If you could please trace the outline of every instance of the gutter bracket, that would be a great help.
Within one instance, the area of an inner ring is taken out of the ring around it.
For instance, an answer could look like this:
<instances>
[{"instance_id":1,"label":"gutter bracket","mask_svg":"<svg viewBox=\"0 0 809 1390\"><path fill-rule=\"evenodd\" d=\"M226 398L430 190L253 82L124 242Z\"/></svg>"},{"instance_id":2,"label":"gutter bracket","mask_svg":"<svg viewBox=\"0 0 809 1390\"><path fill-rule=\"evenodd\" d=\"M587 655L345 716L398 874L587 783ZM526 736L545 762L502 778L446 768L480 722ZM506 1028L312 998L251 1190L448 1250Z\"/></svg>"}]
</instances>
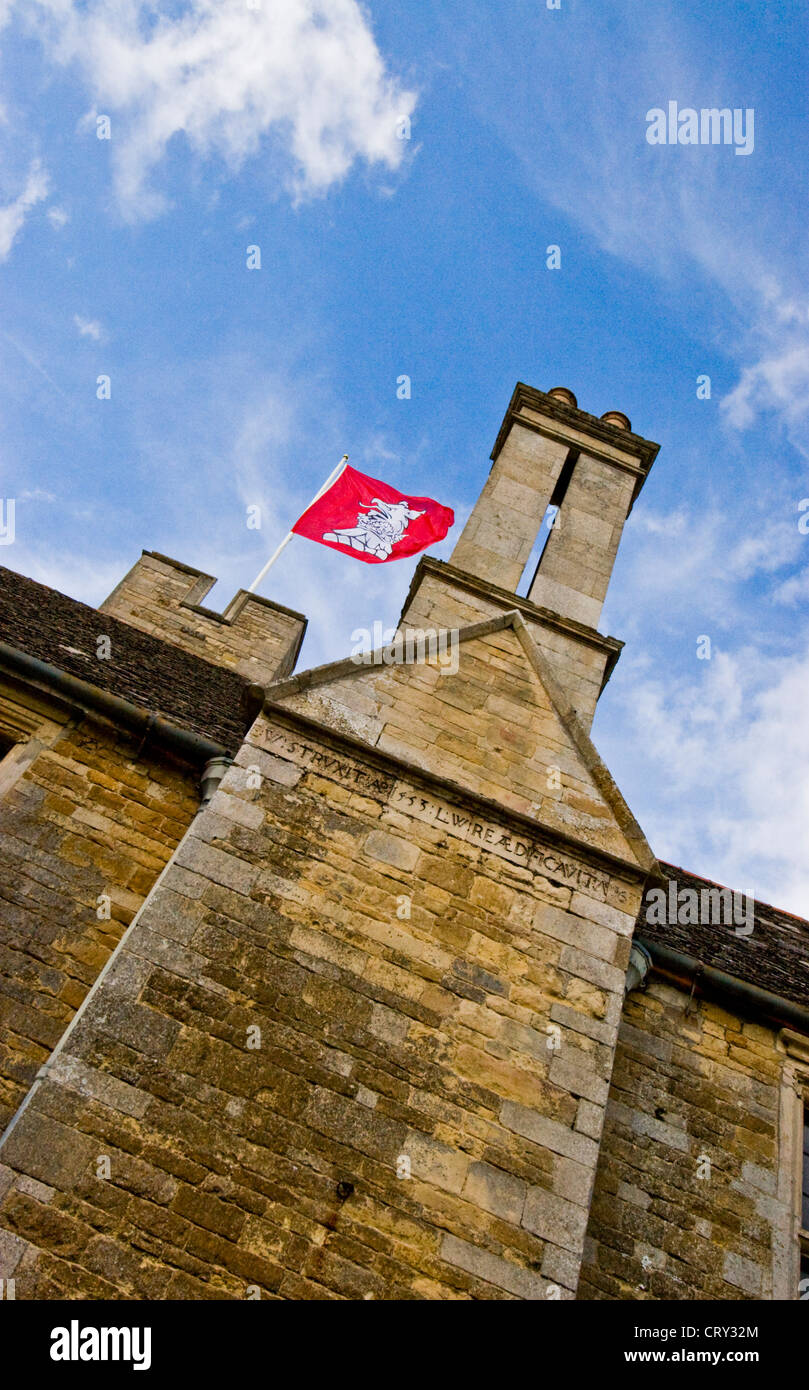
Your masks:
<instances>
[{"instance_id":1,"label":"gutter bracket","mask_svg":"<svg viewBox=\"0 0 809 1390\"><path fill-rule=\"evenodd\" d=\"M136 759L140 759L142 752L157 721L157 716L154 712L150 712L148 718L142 737L135 754Z\"/></svg>"},{"instance_id":2,"label":"gutter bracket","mask_svg":"<svg viewBox=\"0 0 809 1390\"><path fill-rule=\"evenodd\" d=\"M685 1016L689 1016L692 1011L692 1005L694 998L696 988L699 983L704 972L704 966L701 962L698 967L694 972L688 999L685 1009Z\"/></svg>"}]
</instances>

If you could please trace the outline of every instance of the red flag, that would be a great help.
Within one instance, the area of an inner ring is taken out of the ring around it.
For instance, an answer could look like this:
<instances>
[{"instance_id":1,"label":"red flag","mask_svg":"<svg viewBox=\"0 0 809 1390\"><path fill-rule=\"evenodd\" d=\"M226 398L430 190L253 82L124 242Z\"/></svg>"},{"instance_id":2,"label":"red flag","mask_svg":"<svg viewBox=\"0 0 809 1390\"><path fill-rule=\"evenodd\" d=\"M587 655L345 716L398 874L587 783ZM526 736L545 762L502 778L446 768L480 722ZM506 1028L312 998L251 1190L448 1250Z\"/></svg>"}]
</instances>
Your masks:
<instances>
[{"instance_id":1,"label":"red flag","mask_svg":"<svg viewBox=\"0 0 809 1390\"><path fill-rule=\"evenodd\" d=\"M454 522L454 511L429 498L405 495L388 485L346 466L332 486L308 508L291 529L295 533L354 556L367 563L382 563L414 554L443 539Z\"/></svg>"}]
</instances>

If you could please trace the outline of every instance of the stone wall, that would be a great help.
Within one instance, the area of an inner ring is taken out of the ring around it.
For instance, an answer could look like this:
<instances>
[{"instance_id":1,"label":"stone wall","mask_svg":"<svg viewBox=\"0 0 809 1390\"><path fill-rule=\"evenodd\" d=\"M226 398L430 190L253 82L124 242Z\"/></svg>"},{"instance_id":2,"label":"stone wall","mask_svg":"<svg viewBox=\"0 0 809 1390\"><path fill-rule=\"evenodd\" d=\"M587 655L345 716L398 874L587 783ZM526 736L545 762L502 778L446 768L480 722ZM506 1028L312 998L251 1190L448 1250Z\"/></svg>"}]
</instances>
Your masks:
<instances>
[{"instance_id":1,"label":"stone wall","mask_svg":"<svg viewBox=\"0 0 809 1390\"><path fill-rule=\"evenodd\" d=\"M744 1019L705 999L690 1002L687 992L652 978L648 991L629 995L619 1036L579 1294L580 1299L762 1299L797 1296L797 1234L790 1188L791 1145L783 1130L784 1051L772 1029ZM784 1250L796 1269L783 1275Z\"/></svg>"},{"instance_id":2,"label":"stone wall","mask_svg":"<svg viewBox=\"0 0 809 1390\"><path fill-rule=\"evenodd\" d=\"M118 954L0 1152L7 1276L16 1277L18 1297L207 1297L505 1299L574 1297L641 876L607 871L587 854L575 855L459 791L449 798L441 784L288 716L261 716L211 805L197 816Z\"/></svg>"},{"instance_id":3,"label":"stone wall","mask_svg":"<svg viewBox=\"0 0 809 1390\"><path fill-rule=\"evenodd\" d=\"M4 761L0 774L0 1129L4 1128L59 1039L200 805L197 775L150 752L138 757L136 742L88 720L77 723L63 716L34 719L39 728ZM107 894L108 906L98 900Z\"/></svg>"}]
</instances>

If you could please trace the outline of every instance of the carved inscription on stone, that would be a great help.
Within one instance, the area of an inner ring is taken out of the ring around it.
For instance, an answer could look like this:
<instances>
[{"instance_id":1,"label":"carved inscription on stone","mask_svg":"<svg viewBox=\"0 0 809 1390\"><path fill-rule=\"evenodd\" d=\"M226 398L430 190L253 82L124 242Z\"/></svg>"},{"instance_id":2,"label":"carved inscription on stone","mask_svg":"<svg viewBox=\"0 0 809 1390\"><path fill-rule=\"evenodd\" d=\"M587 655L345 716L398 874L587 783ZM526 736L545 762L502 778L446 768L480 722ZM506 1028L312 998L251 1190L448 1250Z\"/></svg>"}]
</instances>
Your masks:
<instances>
[{"instance_id":1,"label":"carved inscription on stone","mask_svg":"<svg viewBox=\"0 0 809 1390\"><path fill-rule=\"evenodd\" d=\"M442 826L451 834L468 842L476 844L511 862L567 883L604 901L610 881L607 875L578 863L535 838L517 834L494 822L480 818L450 802L423 796L410 784L399 780L393 789L389 805L431 825Z\"/></svg>"},{"instance_id":2,"label":"carved inscription on stone","mask_svg":"<svg viewBox=\"0 0 809 1390\"><path fill-rule=\"evenodd\" d=\"M411 784L364 764L358 759L332 751L286 731L270 730L266 745L272 753L339 783L385 801L390 807L431 825L445 828L447 833L487 850L510 862L565 883L602 901L606 899L611 880L607 874L581 864L545 843L539 838L517 833L505 826L479 817L450 801L426 796Z\"/></svg>"},{"instance_id":3,"label":"carved inscription on stone","mask_svg":"<svg viewBox=\"0 0 809 1390\"><path fill-rule=\"evenodd\" d=\"M349 756L340 754L284 732L272 731L266 746L275 756L290 760L299 766L307 768L341 784L369 794L385 798L389 795L395 783L393 776L372 768Z\"/></svg>"}]
</instances>

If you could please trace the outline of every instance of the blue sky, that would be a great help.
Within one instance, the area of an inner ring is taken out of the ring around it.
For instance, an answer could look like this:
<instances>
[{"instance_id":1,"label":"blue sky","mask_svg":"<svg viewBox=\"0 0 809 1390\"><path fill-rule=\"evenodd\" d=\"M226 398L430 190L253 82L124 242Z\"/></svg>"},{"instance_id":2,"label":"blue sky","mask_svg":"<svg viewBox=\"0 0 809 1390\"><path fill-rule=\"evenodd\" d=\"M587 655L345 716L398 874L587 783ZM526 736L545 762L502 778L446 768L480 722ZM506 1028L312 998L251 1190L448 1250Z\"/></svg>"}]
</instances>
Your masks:
<instances>
[{"instance_id":1,"label":"blue sky","mask_svg":"<svg viewBox=\"0 0 809 1390\"><path fill-rule=\"evenodd\" d=\"M453 506L461 524L486 478L489 452L515 382L572 388L585 411L622 410L662 451L626 529L601 627L628 644L597 712L593 736L658 855L809 916L809 569L798 504L808 495L809 317L806 218L809 141L807 4L652 0L483 3L479 0L355 5L354 0L191 0L154 6L138 0L0 0L0 486L17 500L16 538L0 560L89 603L99 603L144 548L158 550L219 575L209 601L220 608L255 572L345 450L356 467ZM355 627L395 623L415 561L370 568L296 538L262 591L310 615L305 665L344 655ZM731 146L649 146L645 113L668 104L755 110L754 152L739 158ZM262 531L246 529L247 506L262 506ZM561 246L561 269L546 269L547 245ZM246 270L247 246L261 247L261 270ZM399 375L412 377L412 399L396 399ZM711 400L697 400L696 378L711 376ZM110 375L111 399L96 399L98 375ZM110 116L111 139L97 139L97 116ZM711 637L711 660L697 659L697 639ZM410 140L396 138L401 116L410 117Z\"/></svg>"}]
</instances>

